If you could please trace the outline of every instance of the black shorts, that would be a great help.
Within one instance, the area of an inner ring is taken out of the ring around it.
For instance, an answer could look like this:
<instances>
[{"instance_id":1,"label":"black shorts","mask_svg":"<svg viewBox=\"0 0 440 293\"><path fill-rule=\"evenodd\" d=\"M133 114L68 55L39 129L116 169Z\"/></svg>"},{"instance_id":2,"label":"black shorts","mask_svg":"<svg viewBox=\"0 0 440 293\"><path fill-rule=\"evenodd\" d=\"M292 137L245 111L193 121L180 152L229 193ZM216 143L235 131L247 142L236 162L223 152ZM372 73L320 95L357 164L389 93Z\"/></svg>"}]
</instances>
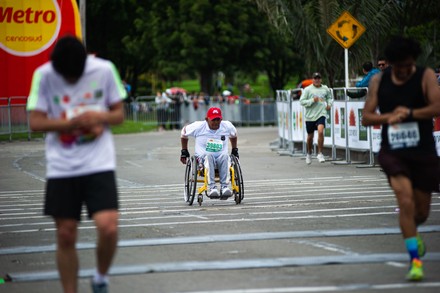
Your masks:
<instances>
[{"instance_id":1,"label":"black shorts","mask_svg":"<svg viewBox=\"0 0 440 293\"><path fill-rule=\"evenodd\" d=\"M306 132L309 134L313 133L316 129L317 130L318 125L323 124L325 129L325 127L326 117L323 116L321 117L315 121L306 121Z\"/></svg>"},{"instance_id":2,"label":"black shorts","mask_svg":"<svg viewBox=\"0 0 440 293\"><path fill-rule=\"evenodd\" d=\"M96 212L104 210L118 210L118 200L115 173L114 171L109 171L76 177L62 178L56 178L48 179L46 186L46 193L44 211L44 215L49 215L55 218L69 218L81 221L81 212L83 204L87 206L88 216L90 219Z\"/></svg>"},{"instance_id":3,"label":"black shorts","mask_svg":"<svg viewBox=\"0 0 440 293\"><path fill-rule=\"evenodd\" d=\"M411 180L413 188L430 193L434 191L439 191L440 177L439 159L437 154L408 153L398 152L381 149L378 156L378 160L381 166L388 177L398 175L403 175Z\"/></svg>"}]
</instances>

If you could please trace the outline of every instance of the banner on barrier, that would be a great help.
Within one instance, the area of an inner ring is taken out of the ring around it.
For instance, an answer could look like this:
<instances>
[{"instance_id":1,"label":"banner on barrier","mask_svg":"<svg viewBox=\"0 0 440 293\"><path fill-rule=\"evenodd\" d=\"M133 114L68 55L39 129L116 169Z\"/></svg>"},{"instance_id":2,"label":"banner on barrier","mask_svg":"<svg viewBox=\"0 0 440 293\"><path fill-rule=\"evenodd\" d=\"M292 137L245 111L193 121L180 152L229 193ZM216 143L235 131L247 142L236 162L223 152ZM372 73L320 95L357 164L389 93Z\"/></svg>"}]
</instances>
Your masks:
<instances>
[{"instance_id":1,"label":"banner on barrier","mask_svg":"<svg viewBox=\"0 0 440 293\"><path fill-rule=\"evenodd\" d=\"M345 102L343 101L336 101L333 103L334 129L334 139L335 145L340 147L344 147L346 146L345 121Z\"/></svg>"},{"instance_id":2,"label":"banner on barrier","mask_svg":"<svg viewBox=\"0 0 440 293\"><path fill-rule=\"evenodd\" d=\"M324 145L332 145L332 135L333 137L332 130L332 126L331 128L332 123L332 119L331 110L330 110L326 119L326 123L324 131ZM317 140L317 137L316 138Z\"/></svg>"},{"instance_id":3,"label":"banner on barrier","mask_svg":"<svg viewBox=\"0 0 440 293\"><path fill-rule=\"evenodd\" d=\"M292 117L291 118L293 127L292 128L292 137L293 141L301 141L304 139L304 135L305 125L303 118L303 108L300 104L299 101L292 101L291 104L292 113Z\"/></svg>"},{"instance_id":4,"label":"banner on barrier","mask_svg":"<svg viewBox=\"0 0 440 293\"><path fill-rule=\"evenodd\" d=\"M289 106L288 102L277 102L278 120L278 124L279 128L278 130L280 138L289 139L289 114L288 116L289 110Z\"/></svg>"},{"instance_id":5,"label":"banner on barrier","mask_svg":"<svg viewBox=\"0 0 440 293\"><path fill-rule=\"evenodd\" d=\"M333 135L334 137L334 145L343 148L347 148L347 140L349 149L370 150L375 153L379 153L381 141L381 125L374 125L370 127L366 127L362 125L362 113L365 101L342 101L338 100L333 103L332 112L327 117L325 130L324 145L329 146L333 146ZM304 115L304 109L300 104L298 100L289 102L277 102L278 117L279 121L278 125L279 127L278 132L280 137L291 140L295 142L303 142L306 140ZM434 129L433 134L436 145L438 155L440 156L440 117L434 120ZM317 143L317 133L315 133L314 139L314 143ZM289 118L289 110L291 110L291 114ZM333 116L334 121L330 120ZM332 126L334 131L332 134Z\"/></svg>"},{"instance_id":6,"label":"banner on barrier","mask_svg":"<svg viewBox=\"0 0 440 293\"><path fill-rule=\"evenodd\" d=\"M364 102L348 102L347 104L348 110L347 115L348 113L348 136L349 144L350 148L363 149L369 149L370 145L369 146L368 128L362 125L361 120L362 122L362 111L364 106Z\"/></svg>"}]
</instances>

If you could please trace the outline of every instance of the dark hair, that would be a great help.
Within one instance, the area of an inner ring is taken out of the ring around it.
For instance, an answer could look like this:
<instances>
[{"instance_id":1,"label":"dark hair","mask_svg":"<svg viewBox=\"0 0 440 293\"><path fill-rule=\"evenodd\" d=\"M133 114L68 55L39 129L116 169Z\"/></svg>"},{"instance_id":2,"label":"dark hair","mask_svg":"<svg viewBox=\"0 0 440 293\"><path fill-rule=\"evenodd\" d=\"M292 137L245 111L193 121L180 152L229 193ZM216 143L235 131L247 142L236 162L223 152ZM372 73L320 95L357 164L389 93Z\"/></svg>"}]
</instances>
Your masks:
<instances>
[{"instance_id":1,"label":"dark hair","mask_svg":"<svg viewBox=\"0 0 440 293\"><path fill-rule=\"evenodd\" d=\"M369 62L365 62L362 67L363 67L364 70L368 72L372 70L373 69L373 65L372 63L368 61Z\"/></svg>"},{"instance_id":2,"label":"dark hair","mask_svg":"<svg viewBox=\"0 0 440 293\"><path fill-rule=\"evenodd\" d=\"M73 36L66 36L59 39L56 44L51 54L51 58L52 64L55 70L65 78L79 78L83 73L87 56L87 53L85 48L81 41L77 38Z\"/></svg>"},{"instance_id":3,"label":"dark hair","mask_svg":"<svg viewBox=\"0 0 440 293\"><path fill-rule=\"evenodd\" d=\"M413 39L400 36L393 36L385 49L385 55L388 61L391 63L402 61L410 57L413 57L415 61L419 55L421 52L421 48L419 43Z\"/></svg>"}]
</instances>

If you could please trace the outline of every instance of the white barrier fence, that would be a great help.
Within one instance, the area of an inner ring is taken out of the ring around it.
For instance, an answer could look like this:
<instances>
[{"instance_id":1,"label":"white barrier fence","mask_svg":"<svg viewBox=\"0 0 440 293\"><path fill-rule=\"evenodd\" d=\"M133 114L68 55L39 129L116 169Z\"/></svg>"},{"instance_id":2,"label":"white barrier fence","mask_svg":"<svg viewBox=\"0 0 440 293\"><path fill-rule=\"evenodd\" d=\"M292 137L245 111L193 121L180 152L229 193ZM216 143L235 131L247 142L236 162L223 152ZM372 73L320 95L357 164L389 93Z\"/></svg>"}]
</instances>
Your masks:
<instances>
[{"instance_id":1,"label":"white barrier fence","mask_svg":"<svg viewBox=\"0 0 440 293\"><path fill-rule=\"evenodd\" d=\"M350 157L350 152L355 151L368 152L369 156L369 162L364 166L375 166L374 155L380 150L381 136L381 126L362 126L362 112L365 102L365 96L358 98L350 98L350 92L362 90L358 88L332 88L331 91L334 101L333 105L326 120L326 125L324 133L324 147L332 149L331 160L336 164L349 164L354 163ZM302 93L303 89L295 89L293 90L278 90L276 102L278 124L279 146L284 154L288 154L294 156L306 156L306 144L307 134L305 128L305 108L301 106L298 97ZM433 133L437 147L437 151L440 156L440 131L434 131ZM345 160L338 159L336 156L336 149L345 149ZM317 134L315 131L314 140L314 144L315 150L317 143ZM295 145L301 145L301 148L295 148ZM364 89L365 93L369 89Z\"/></svg>"}]
</instances>

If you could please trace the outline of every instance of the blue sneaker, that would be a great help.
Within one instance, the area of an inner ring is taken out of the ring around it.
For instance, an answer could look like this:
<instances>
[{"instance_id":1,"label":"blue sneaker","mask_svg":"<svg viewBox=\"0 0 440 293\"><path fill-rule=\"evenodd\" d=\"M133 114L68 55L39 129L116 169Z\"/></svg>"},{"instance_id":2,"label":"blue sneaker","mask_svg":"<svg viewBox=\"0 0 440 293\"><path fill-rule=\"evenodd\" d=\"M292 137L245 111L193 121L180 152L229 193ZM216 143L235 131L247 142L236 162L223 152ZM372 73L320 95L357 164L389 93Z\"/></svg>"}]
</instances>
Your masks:
<instances>
[{"instance_id":1,"label":"blue sneaker","mask_svg":"<svg viewBox=\"0 0 440 293\"><path fill-rule=\"evenodd\" d=\"M92 282L92 292L95 293L108 293L108 284L106 283L96 284Z\"/></svg>"}]
</instances>

